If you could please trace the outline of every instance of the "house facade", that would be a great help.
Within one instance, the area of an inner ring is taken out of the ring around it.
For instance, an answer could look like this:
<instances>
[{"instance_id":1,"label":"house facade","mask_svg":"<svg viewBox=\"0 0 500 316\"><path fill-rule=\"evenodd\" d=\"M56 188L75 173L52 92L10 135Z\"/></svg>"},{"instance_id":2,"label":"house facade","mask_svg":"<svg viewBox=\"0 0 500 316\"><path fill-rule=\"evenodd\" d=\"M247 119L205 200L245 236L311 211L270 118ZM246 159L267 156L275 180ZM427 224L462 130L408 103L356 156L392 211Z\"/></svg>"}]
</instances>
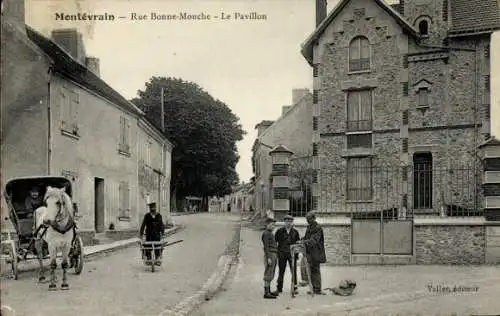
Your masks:
<instances>
[{"instance_id":1,"label":"house facade","mask_svg":"<svg viewBox=\"0 0 500 316\"><path fill-rule=\"evenodd\" d=\"M406 0L392 5L380 0L341 0L329 14L318 12L324 9L324 0L316 0L318 22L315 30L302 45L302 54L313 69L313 203L313 207L325 229L325 247L329 264L473 264L498 261L498 230L483 210L494 207L482 193L485 157L492 150L480 146L490 135L490 45L492 32L500 28L498 1L430 0Z\"/></svg>"},{"instance_id":2,"label":"house facade","mask_svg":"<svg viewBox=\"0 0 500 316\"><path fill-rule=\"evenodd\" d=\"M169 215L169 188L172 145L159 130L146 120L143 112L99 78L99 59L86 56L82 36L74 29L54 30L50 39L24 24L24 8L20 2L7 1L2 18L2 125L2 185L16 177L53 175L66 177L72 181L73 199L77 206L76 216L79 229L87 243L95 234L110 231L136 231L146 210L146 202L157 202L161 213L168 219ZM5 202L2 196L2 227L8 227Z\"/></svg>"},{"instance_id":3,"label":"house facade","mask_svg":"<svg viewBox=\"0 0 500 316\"><path fill-rule=\"evenodd\" d=\"M269 154L274 147L282 144L294 152L294 158L302 164L311 156L311 142L313 129L313 125L311 121L313 96L308 89L294 89L292 92L292 106L282 106L282 115L275 121L263 121L256 125L258 132L258 136L254 143L252 150L253 154L252 158L255 177L254 192L255 205L254 206L256 210L273 210L272 184L271 180L272 166L272 160Z\"/></svg>"},{"instance_id":4,"label":"house facade","mask_svg":"<svg viewBox=\"0 0 500 316\"><path fill-rule=\"evenodd\" d=\"M497 1L483 1L479 10L471 10L474 2L459 0L407 0L393 5L377 0L342 0L319 25L303 45L302 54L313 68L314 84L314 164L318 174L314 202L316 210L329 213L351 212L355 209L374 209L398 207L404 204L410 209L438 215L439 207L451 205L474 209L477 192L472 189L479 184L479 157L477 146L489 136L490 90L490 52L491 32L500 27ZM469 10L474 18L467 16Z\"/></svg>"}]
</instances>

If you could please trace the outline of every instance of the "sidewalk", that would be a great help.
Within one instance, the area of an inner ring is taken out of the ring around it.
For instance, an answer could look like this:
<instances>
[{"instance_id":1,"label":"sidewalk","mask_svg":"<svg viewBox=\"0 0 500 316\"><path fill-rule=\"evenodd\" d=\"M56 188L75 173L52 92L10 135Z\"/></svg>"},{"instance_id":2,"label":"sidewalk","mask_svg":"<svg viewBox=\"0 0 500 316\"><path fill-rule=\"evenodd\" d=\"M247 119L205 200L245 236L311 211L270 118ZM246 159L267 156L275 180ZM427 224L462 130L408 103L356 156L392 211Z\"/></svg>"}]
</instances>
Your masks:
<instances>
[{"instance_id":1,"label":"sidewalk","mask_svg":"<svg viewBox=\"0 0 500 316\"><path fill-rule=\"evenodd\" d=\"M263 275L262 248L260 238L262 232L256 231L249 228L243 228L241 234L240 261L234 273L233 279L224 286L225 290L212 301L203 306L195 315L346 315L386 315L390 313L404 315L426 315L475 314L491 315L500 313L500 266L331 266L321 265L323 289L334 287L343 279L351 279L357 282L357 288L352 296L344 297L334 295L329 291L325 291L328 295L312 297L306 294L307 288L300 288L298 297L292 299L290 295L290 274L288 269L285 275L284 293L276 300L263 300ZM437 293L429 290L428 285L437 286L453 286L479 287L478 292L458 293ZM272 284L272 291L274 289L278 271Z\"/></svg>"},{"instance_id":2,"label":"sidewalk","mask_svg":"<svg viewBox=\"0 0 500 316\"><path fill-rule=\"evenodd\" d=\"M84 255L84 259L89 259L128 247L135 244L140 241L139 238L131 238L112 242L110 243L83 247ZM20 261L18 265L18 270L20 273L37 270L39 267L38 261L35 258L24 261ZM165 231L165 235L169 236L178 232L185 228L179 225L177 225ZM4 268L2 262L2 270L1 277L8 276L11 272L10 265L8 265ZM48 266L49 262L49 258L44 260L44 265Z\"/></svg>"}]
</instances>

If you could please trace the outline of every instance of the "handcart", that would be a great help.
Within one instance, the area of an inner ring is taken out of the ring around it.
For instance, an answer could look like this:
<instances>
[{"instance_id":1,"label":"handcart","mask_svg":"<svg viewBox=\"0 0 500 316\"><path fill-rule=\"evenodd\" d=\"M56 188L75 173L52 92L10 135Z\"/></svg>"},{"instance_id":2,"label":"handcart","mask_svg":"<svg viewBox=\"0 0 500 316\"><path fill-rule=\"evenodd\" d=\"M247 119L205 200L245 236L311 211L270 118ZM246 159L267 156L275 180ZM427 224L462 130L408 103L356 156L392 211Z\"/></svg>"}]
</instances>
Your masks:
<instances>
[{"instance_id":1,"label":"handcart","mask_svg":"<svg viewBox=\"0 0 500 316\"><path fill-rule=\"evenodd\" d=\"M183 240L179 240L169 243L165 240L161 241L139 241L141 254L144 264L151 266L151 271L155 273L155 267L161 264L162 260L163 250L164 248L178 243L183 242ZM146 255L146 251L150 251L151 259L148 259ZM160 250L160 256L156 257L156 251Z\"/></svg>"},{"instance_id":2,"label":"handcart","mask_svg":"<svg viewBox=\"0 0 500 316\"><path fill-rule=\"evenodd\" d=\"M307 280L309 287L309 291L312 297L314 294L311 278L311 273L310 266L307 259L305 244L294 244L290 246L291 251L292 265L292 275L291 290L291 294L292 298L296 296L296 292L295 288L297 283L297 259L300 253L302 255L302 259L305 265L306 269Z\"/></svg>"}]
</instances>

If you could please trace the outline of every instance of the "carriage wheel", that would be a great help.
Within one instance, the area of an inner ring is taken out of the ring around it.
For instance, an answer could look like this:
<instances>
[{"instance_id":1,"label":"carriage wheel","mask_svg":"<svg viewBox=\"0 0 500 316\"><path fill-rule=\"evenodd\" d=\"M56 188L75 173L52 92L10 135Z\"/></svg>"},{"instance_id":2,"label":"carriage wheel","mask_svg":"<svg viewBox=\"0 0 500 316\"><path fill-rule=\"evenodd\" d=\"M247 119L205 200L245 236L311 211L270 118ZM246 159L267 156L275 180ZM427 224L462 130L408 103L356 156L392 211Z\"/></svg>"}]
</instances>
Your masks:
<instances>
[{"instance_id":1,"label":"carriage wheel","mask_svg":"<svg viewBox=\"0 0 500 316\"><path fill-rule=\"evenodd\" d=\"M72 258L71 258L73 265L75 273L75 274L79 275L82 272L83 268L84 255L83 248L83 243L80 237L81 236L76 236L72 251Z\"/></svg>"},{"instance_id":2,"label":"carriage wheel","mask_svg":"<svg viewBox=\"0 0 500 316\"><path fill-rule=\"evenodd\" d=\"M11 259L10 257L14 281L18 279L18 258L15 249L13 249L10 251Z\"/></svg>"}]
</instances>

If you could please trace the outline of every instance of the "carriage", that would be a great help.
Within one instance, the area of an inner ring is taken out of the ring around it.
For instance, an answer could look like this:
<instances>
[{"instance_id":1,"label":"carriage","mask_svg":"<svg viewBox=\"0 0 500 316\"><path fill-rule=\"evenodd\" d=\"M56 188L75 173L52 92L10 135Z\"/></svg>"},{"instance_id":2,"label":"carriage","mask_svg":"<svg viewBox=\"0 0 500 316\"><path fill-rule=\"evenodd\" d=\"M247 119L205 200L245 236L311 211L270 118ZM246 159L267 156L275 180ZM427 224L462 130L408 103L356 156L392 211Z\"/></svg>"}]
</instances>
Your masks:
<instances>
[{"instance_id":1,"label":"carriage","mask_svg":"<svg viewBox=\"0 0 500 316\"><path fill-rule=\"evenodd\" d=\"M7 238L1 242L3 259L11 266L14 279L18 279L18 263L24 261L38 259L37 251L35 247L34 229L34 217L32 213L26 209L24 201L29 196L31 187L38 187L40 191L40 195L44 197L47 186L58 188L65 188L65 192L71 197L72 193L71 181L63 177L55 177L43 176L39 177L19 178L9 181L6 185L4 194L8 209L10 220L14 227L18 238L13 238L11 232L7 233ZM83 269L83 243L81 237L76 233L72 241L69 255L70 267L74 269L75 274L80 274ZM48 249L45 241L43 247L41 256L44 260L48 255ZM75 203L73 203L73 214L76 209Z\"/></svg>"}]
</instances>

